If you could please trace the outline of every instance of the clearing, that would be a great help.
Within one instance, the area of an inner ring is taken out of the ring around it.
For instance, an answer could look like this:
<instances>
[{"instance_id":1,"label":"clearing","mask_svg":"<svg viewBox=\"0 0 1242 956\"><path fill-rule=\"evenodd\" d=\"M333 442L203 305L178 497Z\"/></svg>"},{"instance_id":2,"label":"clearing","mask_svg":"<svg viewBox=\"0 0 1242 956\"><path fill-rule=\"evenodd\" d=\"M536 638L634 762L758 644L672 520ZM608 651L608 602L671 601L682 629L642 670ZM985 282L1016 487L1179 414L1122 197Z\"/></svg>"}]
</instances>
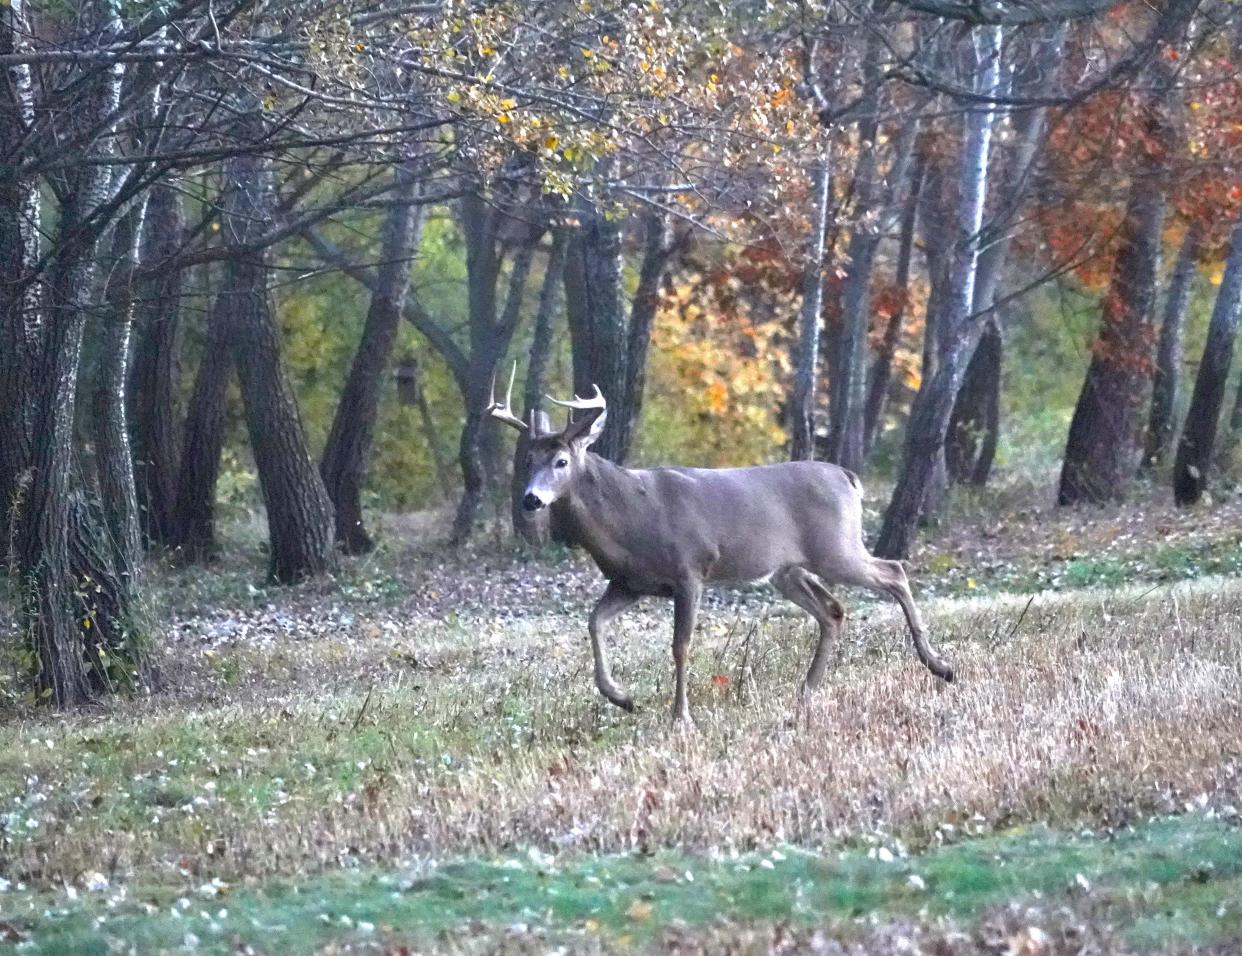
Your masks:
<instances>
[{"instance_id":1,"label":"clearing","mask_svg":"<svg viewBox=\"0 0 1242 956\"><path fill-rule=\"evenodd\" d=\"M599 580L578 554L538 560L494 546L459 556L428 549L395 521L379 555L349 565L335 581L286 590L262 588L258 552L250 543L213 569L157 570L166 619L163 693L97 713L56 718L10 700L0 754L0 945L31 953L196 952L608 951L641 949L895 951L905 942L931 952L1239 951L1242 934L1242 584L1224 575L1242 564L1235 499L1207 511L1177 512L1160 505L1059 515L1046 508L959 515L922 550L911 575L935 639L960 676L953 687L936 683L913 658L895 608L844 595L851 614L835 665L812 704L799 709L794 692L814 642L811 622L762 590L718 594L706 607L692 653L697 733L669 729L669 608L650 602L615 627L616 672L632 686L641 711L632 717L602 702L592 685L584 619Z\"/></svg>"}]
</instances>

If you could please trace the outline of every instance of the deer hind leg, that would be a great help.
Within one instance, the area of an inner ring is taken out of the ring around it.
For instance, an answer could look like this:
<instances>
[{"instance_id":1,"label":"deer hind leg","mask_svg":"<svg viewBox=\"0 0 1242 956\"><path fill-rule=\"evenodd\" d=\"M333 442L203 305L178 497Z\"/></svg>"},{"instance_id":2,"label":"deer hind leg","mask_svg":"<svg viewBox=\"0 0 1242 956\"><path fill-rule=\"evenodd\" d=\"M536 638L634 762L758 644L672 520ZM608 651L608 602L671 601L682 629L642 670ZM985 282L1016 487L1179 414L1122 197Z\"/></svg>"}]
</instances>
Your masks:
<instances>
[{"instance_id":1,"label":"deer hind leg","mask_svg":"<svg viewBox=\"0 0 1242 956\"><path fill-rule=\"evenodd\" d=\"M915 650L922 663L935 675L948 682L953 682L954 673L950 665L929 644L924 626L913 599L906 573L900 562L875 558L867 555L864 563L849 579L847 583L856 584L887 595L897 601L902 609L911 632Z\"/></svg>"},{"instance_id":2,"label":"deer hind leg","mask_svg":"<svg viewBox=\"0 0 1242 956\"><path fill-rule=\"evenodd\" d=\"M634 711L634 704L628 694L614 682L602 633L603 629L619 614L637 601L639 596L618 582L612 581L591 613L588 624L594 663L594 678L597 687L604 697L615 705L629 712Z\"/></svg>"},{"instance_id":3,"label":"deer hind leg","mask_svg":"<svg viewBox=\"0 0 1242 956\"><path fill-rule=\"evenodd\" d=\"M840 638L843 630L845 613L843 607L828 591L822 582L802 567L789 567L778 573L773 579L774 584L783 596L809 613L816 620L819 630L817 645L807 674L803 683L803 692L814 691L821 683L832 643Z\"/></svg>"},{"instance_id":4,"label":"deer hind leg","mask_svg":"<svg viewBox=\"0 0 1242 956\"><path fill-rule=\"evenodd\" d=\"M675 690L672 717L675 722L688 722L690 718L687 689L687 662L689 646L695 625L702 589L701 583L692 582L683 586L674 596L674 630L672 647L675 672Z\"/></svg>"}]
</instances>

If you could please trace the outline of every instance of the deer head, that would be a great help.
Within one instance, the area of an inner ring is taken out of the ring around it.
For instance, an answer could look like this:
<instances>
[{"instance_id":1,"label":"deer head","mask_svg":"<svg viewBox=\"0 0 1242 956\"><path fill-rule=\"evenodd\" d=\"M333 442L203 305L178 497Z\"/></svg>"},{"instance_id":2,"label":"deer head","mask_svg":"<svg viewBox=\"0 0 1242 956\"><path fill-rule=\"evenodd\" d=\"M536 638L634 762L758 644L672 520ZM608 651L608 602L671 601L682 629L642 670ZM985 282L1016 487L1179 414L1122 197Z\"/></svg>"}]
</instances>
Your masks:
<instances>
[{"instance_id":1,"label":"deer head","mask_svg":"<svg viewBox=\"0 0 1242 956\"><path fill-rule=\"evenodd\" d=\"M549 506L566 494L584 468L587 451L602 433L607 417L607 402L597 386L592 386L594 394L586 399L575 396L570 402L547 397L552 403L570 410L566 427L557 433L546 428L546 417L532 411L529 422L515 416L511 408L511 397L516 371L515 364L503 404L496 400L494 378L488 414L525 434L528 438L527 467L528 481L522 504L525 511L534 512ZM576 409L585 413L575 421L572 414Z\"/></svg>"}]
</instances>

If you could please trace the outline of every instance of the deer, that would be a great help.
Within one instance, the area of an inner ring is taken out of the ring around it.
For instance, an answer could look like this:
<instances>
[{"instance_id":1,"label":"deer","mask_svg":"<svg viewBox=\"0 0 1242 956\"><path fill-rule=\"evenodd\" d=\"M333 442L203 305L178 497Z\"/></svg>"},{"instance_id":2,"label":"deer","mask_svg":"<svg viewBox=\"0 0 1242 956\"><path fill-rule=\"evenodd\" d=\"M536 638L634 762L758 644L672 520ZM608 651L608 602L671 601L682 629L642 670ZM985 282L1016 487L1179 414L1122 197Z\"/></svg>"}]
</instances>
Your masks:
<instances>
[{"instance_id":1,"label":"deer","mask_svg":"<svg viewBox=\"0 0 1242 956\"><path fill-rule=\"evenodd\" d=\"M673 601L674 723L689 722L687 658L705 585L771 583L782 596L809 614L818 625L818 640L801 689L804 698L820 686L832 647L843 634L845 607L829 593L828 584L860 586L891 598L901 607L919 660L936 676L951 683L955 675L947 662L931 647L901 562L872 557L863 541L861 481L854 473L834 464L807 460L733 468L660 467L636 470L620 466L589 450L605 429L608 403L596 384L590 397L548 401L569 410L566 428L553 432L545 415L533 411L525 421L510 408L516 363L503 404L496 399L494 377L486 414L526 435L528 480L521 504L526 513L546 511L561 540L586 550L608 583L590 614L587 628L593 656L595 685L606 700L630 713L636 708L631 697L613 678L604 637L609 623L644 596L662 597Z\"/></svg>"}]
</instances>

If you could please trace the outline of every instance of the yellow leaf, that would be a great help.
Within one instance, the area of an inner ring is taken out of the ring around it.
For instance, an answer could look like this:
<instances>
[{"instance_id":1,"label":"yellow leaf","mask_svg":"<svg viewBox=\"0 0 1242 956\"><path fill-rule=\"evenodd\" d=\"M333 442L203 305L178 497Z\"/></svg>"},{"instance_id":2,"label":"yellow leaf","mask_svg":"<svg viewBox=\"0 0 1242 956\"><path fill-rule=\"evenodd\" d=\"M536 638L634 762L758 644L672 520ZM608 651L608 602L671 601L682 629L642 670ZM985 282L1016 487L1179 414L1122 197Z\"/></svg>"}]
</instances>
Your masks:
<instances>
[{"instance_id":1,"label":"yellow leaf","mask_svg":"<svg viewBox=\"0 0 1242 956\"><path fill-rule=\"evenodd\" d=\"M635 899L625 911L626 916L635 921L644 921L650 917L654 909L653 903L642 900Z\"/></svg>"},{"instance_id":2,"label":"yellow leaf","mask_svg":"<svg viewBox=\"0 0 1242 956\"><path fill-rule=\"evenodd\" d=\"M546 149L551 150L555 149L559 142L559 138L555 135L550 135L545 138L543 145Z\"/></svg>"},{"instance_id":3,"label":"yellow leaf","mask_svg":"<svg viewBox=\"0 0 1242 956\"><path fill-rule=\"evenodd\" d=\"M921 371L917 369L911 368L906 371L903 377L904 384L910 388L916 390L921 387L922 380Z\"/></svg>"},{"instance_id":4,"label":"yellow leaf","mask_svg":"<svg viewBox=\"0 0 1242 956\"><path fill-rule=\"evenodd\" d=\"M977 583L975 579L971 578L967 578L966 583L966 588L973 589L977 588Z\"/></svg>"}]
</instances>

